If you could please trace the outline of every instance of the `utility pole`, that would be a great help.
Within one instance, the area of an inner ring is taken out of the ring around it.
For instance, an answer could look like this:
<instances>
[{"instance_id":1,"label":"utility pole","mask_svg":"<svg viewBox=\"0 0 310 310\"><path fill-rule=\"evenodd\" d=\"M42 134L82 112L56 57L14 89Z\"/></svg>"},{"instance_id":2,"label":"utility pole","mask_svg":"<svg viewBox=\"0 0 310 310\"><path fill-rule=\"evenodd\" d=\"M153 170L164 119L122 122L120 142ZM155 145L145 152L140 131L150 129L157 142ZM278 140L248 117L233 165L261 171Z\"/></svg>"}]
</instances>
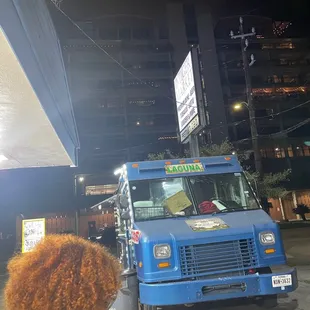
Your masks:
<instances>
[{"instance_id":1,"label":"utility pole","mask_svg":"<svg viewBox=\"0 0 310 310\"><path fill-rule=\"evenodd\" d=\"M260 177L263 175L263 169L262 164L261 155L258 142L258 135L255 116L255 108L253 103L252 94L252 90L251 79L249 69L255 62L254 54L251 55L251 63L249 60L247 53L247 49L249 42L247 38L256 35L254 27L251 33L244 33L243 23L243 19L244 18L240 17L239 35L234 35L233 31L231 31L230 35L232 39L241 39L241 49L243 62L243 66L245 75L246 90L247 102L247 107L249 111L249 116L251 133L251 137L254 155L255 165L256 171L259 173Z\"/></svg>"},{"instance_id":2,"label":"utility pole","mask_svg":"<svg viewBox=\"0 0 310 310\"><path fill-rule=\"evenodd\" d=\"M77 236L79 236L80 230L80 210L79 206L78 191L78 177L76 174L74 177L74 192L75 200L74 198L75 204L75 232ZM84 179L83 180L84 182Z\"/></svg>"},{"instance_id":3,"label":"utility pole","mask_svg":"<svg viewBox=\"0 0 310 310\"><path fill-rule=\"evenodd\" d=\"M189 145L190 147L190 153L191 157L199 157L200 155L199 147L199 143L198 136L196 135L190 135Z\"/></svg>"}]
</instances>

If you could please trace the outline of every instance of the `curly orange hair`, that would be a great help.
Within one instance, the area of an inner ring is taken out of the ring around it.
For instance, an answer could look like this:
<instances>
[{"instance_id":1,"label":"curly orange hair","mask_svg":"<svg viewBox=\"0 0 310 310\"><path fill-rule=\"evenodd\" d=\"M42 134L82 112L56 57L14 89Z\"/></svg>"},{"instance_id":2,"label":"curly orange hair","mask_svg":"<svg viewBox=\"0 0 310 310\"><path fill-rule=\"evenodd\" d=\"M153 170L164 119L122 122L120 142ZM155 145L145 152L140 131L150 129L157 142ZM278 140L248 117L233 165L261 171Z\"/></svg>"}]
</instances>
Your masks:
<instances>
[{"instance_id":1,"label":"curly orange hair","mask_svg":"<svg viewBox=\"0 0 310 310\"><path fill-rule=\"evenodd\" d=\"M72 235L48 235L31 252L17 255L16 257L12 258L8 265L9 279L5 288L5 299L7 310L107 310L111 302L113 302L120 287L120 266L116 259L101 246Z\"/></svg>"}]
</instances>

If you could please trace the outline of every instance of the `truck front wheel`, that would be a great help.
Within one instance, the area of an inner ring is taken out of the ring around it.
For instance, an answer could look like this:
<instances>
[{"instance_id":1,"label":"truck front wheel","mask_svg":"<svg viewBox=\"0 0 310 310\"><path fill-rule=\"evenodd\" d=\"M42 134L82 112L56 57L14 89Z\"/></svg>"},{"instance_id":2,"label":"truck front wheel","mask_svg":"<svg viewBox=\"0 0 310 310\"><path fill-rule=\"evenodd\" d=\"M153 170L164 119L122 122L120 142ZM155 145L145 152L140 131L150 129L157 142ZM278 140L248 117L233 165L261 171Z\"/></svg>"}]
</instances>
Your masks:
<instances>
[{"instance_id":1,"label":"truck front wheel","mask_svg":"<svg viewBox=\"0 0 310 310\"><path fill-rule=\"evenodd\" d=\"M140 303L140 300L139 302L139 310L156 310L158 309L157 306L144 305Z\"/></svg>"}]
</instances>

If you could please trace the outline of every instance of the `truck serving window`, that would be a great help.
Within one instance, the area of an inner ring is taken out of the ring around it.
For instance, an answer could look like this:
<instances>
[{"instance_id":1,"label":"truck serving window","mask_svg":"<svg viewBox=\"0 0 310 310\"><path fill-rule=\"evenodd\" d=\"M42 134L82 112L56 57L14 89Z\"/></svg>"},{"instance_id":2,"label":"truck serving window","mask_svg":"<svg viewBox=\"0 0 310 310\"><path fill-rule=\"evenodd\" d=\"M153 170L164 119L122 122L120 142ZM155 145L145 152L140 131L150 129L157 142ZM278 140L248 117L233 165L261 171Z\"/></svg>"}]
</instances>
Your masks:
<instances>
[{"instance_id":1,"label":"truck serving window","mask_svg":"<svg viewBox=\"0 0 310 310\"><path fill-rule=\"evenodd\" d=\"M239 173L230 173L228 174L221 174L176 178L159 179L155 180L131 181L129 185L130 187L131 197L135 219L137 221L141 221L157 219L161 219L178 216L192 216L202 214L210 214L222 212L233 212L252 209L258 209L259 206L244 176Z\"/></svg>"}]
</instances>

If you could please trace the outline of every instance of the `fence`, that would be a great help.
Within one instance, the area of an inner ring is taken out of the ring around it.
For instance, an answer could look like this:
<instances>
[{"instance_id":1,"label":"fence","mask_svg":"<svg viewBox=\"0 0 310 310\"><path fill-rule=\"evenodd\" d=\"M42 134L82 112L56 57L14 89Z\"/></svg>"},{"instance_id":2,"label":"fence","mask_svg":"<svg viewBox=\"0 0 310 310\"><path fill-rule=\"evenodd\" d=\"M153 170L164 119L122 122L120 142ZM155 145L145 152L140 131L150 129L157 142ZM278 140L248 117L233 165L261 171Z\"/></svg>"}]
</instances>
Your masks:
<instances>
[{"instance_id":1,"label":"fence","mask_svg":"<svg viewBox=\"0 0 310 310\"><path fill-rule=\"evenodd\" d=\"M298 204L304 204L310 207L310 190L304 190L302 191L295 191L291 192L283 198L275 199L269 199L273 206L274 207L270 210L270 214L273 219L279 221L287 221L297 220L300 218L292 210L297 207ZM306 214L306 218L310 219L310 214Z\"/></svg>"},{"instance_id":2,"label":"fence","mask_svg":"<svg viewBox=\"0 0 310 310\"><path fill-rule=\"evenodd\" d=\"M55 234L65 232L75 232L75 213L67 213L65 214L40 214L33 216L26 217L30 219L39 218L46 218L46 234ZM86 213L86 212L80 214L79 221L79 234L81 237L88 238L88 230L89 222L96 222L96 229L106 226L110 227L115 225L113 210L104 210L99 212ZM17 216L16 223L16 238L17 246L21 244L22 234L22 222L23 218Z\"/></svg>"}]
</instances>

